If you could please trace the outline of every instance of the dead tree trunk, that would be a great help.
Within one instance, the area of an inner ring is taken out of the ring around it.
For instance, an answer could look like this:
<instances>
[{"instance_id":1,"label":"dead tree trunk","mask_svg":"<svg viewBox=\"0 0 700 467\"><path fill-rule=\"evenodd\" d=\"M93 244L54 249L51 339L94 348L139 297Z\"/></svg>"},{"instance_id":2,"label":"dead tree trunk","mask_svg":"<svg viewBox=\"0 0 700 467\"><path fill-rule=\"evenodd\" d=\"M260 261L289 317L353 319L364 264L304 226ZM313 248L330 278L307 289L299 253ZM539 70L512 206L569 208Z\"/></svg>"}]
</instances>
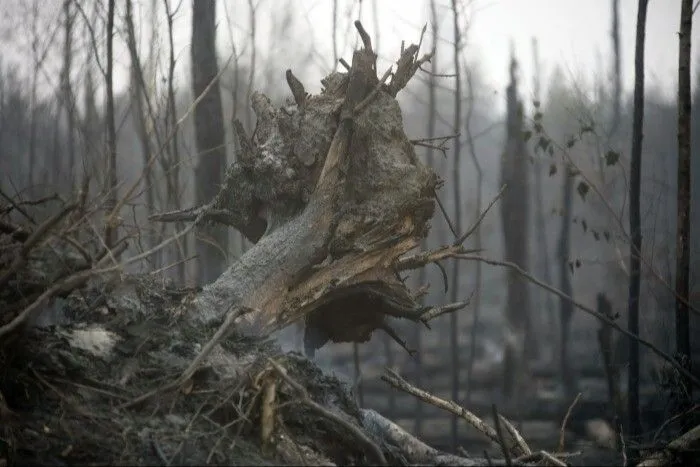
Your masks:
<instances>
[{"instance_id":1,"label":"dead tree trunk","mask_svg":"<svg viewBox=\"0 0 700 467\"><path fill-rule=\"evenodd\" d=\"M682 0L679 41L678 90L678 145L677 216L676 253L676 276L675 280L676 300L676 347L677 357L687 370L691 370L690 320L688 305L689 295L689 271L690 267L689 252L690 225L691 187L691 69L691 65L692 0ZM687 378L683 378L680 391L683 399L681 408L687 408L692 401L692 382Z\"/></svg>"},{"instance_id":2,"label":"dead tree trunk","mask_svg":"<svg viewBox=\"0 0 700 467\"><path fill-rule=\"evenodd\" d=\"M552 284L552 275L550 261L548 236L545 222L544 205L542 189L542 174L543 168L541 164L536 163L534 169L534 186L535 222L537 241L537 250L538 261L545 283ZM556 323L553 299L552 295L538 288L537 293L540 299L535 302L541 307L543 306L548 320L553 357L555 355L556 341ZM541 104L541 73L537 40L532 38L534 75L533 73L534 98L536 111L539 111Z\"/></svg>"},{"instance_id":3,"label":"dead tree trunk","mask_svg":"<svg viewBox=\"0 0 700 467\"><path fill-rule=\"evenodd\" d=\"M522 105L517 95L516 60L512 56L510 66L511 81L507 91L507 141L501 164L501 183L508 185L501 204L502 224L504 239L505 259L527 271L528 234L528 178L523 175L528 173L527 158L525 142L522 136ZM509 271L507 278L508 295L505 313L507 325L504 363L503 388L505 397L513 397L517 391L524 361L523 357L529 318L529 284L514 272Z\"/></svg>"},{"instance_id":4,"label":"dead tree trunk","mask_svg":"<svg viewBox=\"0 0 700 467\"><path fill-rule=\"evenodd\" d=\"M557 257L559 262L560 282L560 290L568 297L572 297L571 272L571 264L569 259L573 197L573 186L574 176L571 168L567 166L564 170L564 177L562 201L562 214L560 235L558 244ZM575 392L575 382L569 359L569 344L568 339L574 307L571 301L561 298L560 303L560 367L563 386L566 394L570 398Z\"/></svg>"},{"instance_id":5,"label":"dead tree trunk","mask_svg":"<svg viewBox=\"0 0 700 467\"><path fill-rule=\"evenodd\" d=\"M439 24L437 18L437 11L435 0L430 1L432 44L432 56L430 64L431 73L428 77L428 98L427 137L431 138L435 137L436 116L436 93L437 81L436 76L438 72L437 51ZM413 340L417 351L414 361L416 370L414 380L415 384L419 387L422 387L423 375L423 350L422 329L417 326L414 329L414 335ZM420 399L416 399L415 404L415 423L414 432L419 438L422 434L423 424L423 403ZM432 148L426 148L425 155L425 162L429 167L434 168L433 159L434 152ZM427 281L427 272L426 268L420 268L417 286L422 287ZM428 237L422 240L422 249L427 249ZM420 303L424 303L423 298Z\"/></svg>"},{"instance_id":6,"label":"dead tree trunk","mask_svg":"<svg viewBox=\"0 0 700 467\"><path fill-rule=\"evenodd\" d=\"M73 183L75 175L75 104L71 81L72 63L72 55L73 57L72 44L74 13L72 12L71 5L72 0L64 0L63 6L64 24L63 62L60 76L61 96L62 103L66 112L67 122L67 170L69 178L69 182Z\"/></svg>"},{"instance_id":7,"label":"dead tree trunk","mask_svg":"<svg viewBox=\"0 0 700 467\"><path fill-rule=\"evenodd\" d=\"M612 0L612 18L611 39L613 51L613 110L612 121L610 131L610 135L614 137L619 127L621 116L621 101L622 95L621 72L620 32L619 31L619 0ZM601 164L600 171L602 176L604 172ZM600 160L602 165L602 157Z\"/></svg>"},{"instance_id":8,"label":"dead tree trunk","mask_svg":"<svg viewBox=\"0 0 700 467\"><path fill-rule=\"evenodd\" d=\"M182 209L182 190L180 180L180 163L178 129L177 125L178 117L176 104L174 83L175 77L175 53L173 27L173 17L175 13L171 11L168 0L163 0L168 32L169 55L168 64L167 91L167 109L165 121L166 134L172 133L171 142L166 152L168 156L169 176L171 182L167 185L173 187L173 191L166 199L172 209ZM186 276L186 265L185 260L189 257L188 238L183 238L176 247L179 254L175 257L179 260L176 267L179 283L184 283ZM181 223L176 226L181 229Z\"/></svg>"},{"instance_id":9,"label":"dead tree trunk","mask_svg":"<svg viewBox=\"0 0 700 467\"><path fill-rule=\"evenodd\" d=\"M107 215L105 229L105 242L108 247L112 247L116 241L117 235L115 221L116 217L112 211L117 207L117 165L116 130L114 101L113 84L113 41L115 6L115 0L109 0L108 4L107 31L106 29L107 41L107 66L105 79L106 83L106 106L107 166L106 201L105 206Z\"/></svg>"},{"instance_id":10,"label":"dead tree trunk","mask_svg":"<svg viewBox=\"0 0 700 467\"><path fill-rule=\"evenodd\" d=\"M630 276L628 302L628 331L635 335L639 335L640 259L642 240L640 213L640 194L644 108L644 60L645 34L648 0L639 0L636 31L634 103L629 195L630 199L630 232L632 241L630 251ZM629 339L628 405L628 425L627 432L628 436L634 437L641 434L641 425L639 409L639 373L640 361L638 340Z\"/></svg>"},{"instance_id":11,"label":"dead tree trunk","mask_svg":"<svg viewBox=\"0 0 700 467\"><path fill-rule=\"evenodd\" d=\"M324 88L320 95L308 95L289 69L286 77L297 105L275 108L263 94L253 93L252 105L257 117L257 130L251 139L237 120L235 126L241 146L241 156L228 168L222 189L212 202L199 208L156 216L161 221L194 220L198 222L214 221L237 228L255 245L185 306L189 317L198 323L222 323L216 336L224 336L229 326L249 335L267 335L304 318L305 324L304 346L310 355L327 342L366 342L375 329L381 329L406 346L386 322L386 315L420 322L467 305L462 303L432 311L422 307L397 273L435 261L435 257L423 255L403 256L421 244L433 213L437 175L417 159L414 148L404 133L400 109L395 97L429 56L418 58L418 46L412 45L404 49L393 74L386 72L379 81L371 41L359 22L355 22L366 47L354 53L349 73L333 72L322 81ZM466 251L459 246L450 250ZM246 314L235 317L242 309Z\"/></svg>"},{"instance_id":12,"label":"dead tree trunk","mask_svg":"<svg viewBox=\"0 0 700 467\"><path fill-rule=\"evenodd\" d=\"M455 79L453 132L458 135L461 131L462 95L461 86L462 82L460 66L461 44L461 36L458 6L456 0L452 0L451 4L453 20L453 32L454 36L453 53ZM460 337L458 315L453 313L450 317L450 347L451 369L451 399L459 402L460 376L461 365L460 360ZM461 218L462 208L461 185L461 140L458 136L454 142L453 151L452 186L453 192L454 214L453 222L457 233L461 232ZM456 301L459 292L460 270L460 262L455 259L452 263L450 294L452 300ZM458 417L454 414L451 419L451 435L452 449L456 450L458 443Z\"/></svg>"},{"instance_id":13,"label":"dead tree trunk","mask_svg":"<svg viewBox=\"0 0 700 467\"><path fill-rule=\"evenodd\" d=\"M194 121L198 158L196 170L196 197L199 204L210 203L216 195L223 178L226 166L225 135L219 83L214 81L218 73L215 36L216 30L215 14L216 2L193 1L191 60L192 68L192 83L193 99L205 94L194 111ZM217 227L209 227L199 226L199 236L206 237L197 241L198 267L198 283L209 283L216 279L227 266L227 235L224 229Z\"/></svg>"}]
</instances>

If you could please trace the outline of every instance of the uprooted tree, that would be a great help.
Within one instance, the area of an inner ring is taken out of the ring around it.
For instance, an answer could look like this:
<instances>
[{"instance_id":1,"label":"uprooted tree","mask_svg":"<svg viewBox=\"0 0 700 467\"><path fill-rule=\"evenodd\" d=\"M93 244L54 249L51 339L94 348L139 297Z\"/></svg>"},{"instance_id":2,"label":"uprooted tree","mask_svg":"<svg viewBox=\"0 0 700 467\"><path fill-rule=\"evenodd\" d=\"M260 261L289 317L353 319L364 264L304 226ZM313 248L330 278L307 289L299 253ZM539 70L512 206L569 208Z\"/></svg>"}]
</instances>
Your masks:
<instances>
[{"instance_id":1,"label":"uprooted tree","mask_svg":"<svg viewBox=\"0 0 700 467\"><path fill-rule=\"evenodd\" d=\"M247 135L239 121L235 126L241 150L237 162L229 167L222 190L210 204L196 209L158 215L154 218L163 221L217 222L237 229L256 245L190 301L187 313L197 322L212 323L237 314L225 324L249 335L263 336L305 318L305 347L310 353L330 340L336 342L365 342L374 330L383 329L406 347L385 321L387 315L426 323L436 312L420 306L400 275L402 271L423 266L431 258L405 257L426 236L434 208L434 195L440 181L434 172L418 160L412 144L403 131L401 112L395 96L407 84L420 65L430 59L429 54L419 58L419 46L413 45L403 50L394 73L389 70L379 79L376 73L376 59L368 36L358 21L357 25L365 47L355 52L348 73L333 72L321 82L325 86L320 95L307 95L302 83L288 70L286 75L295 103L277 109L264 94L253 93L252 104L258 122L253 137Z\"/></svg>"},{"instance_id":2,"label":"uprooted tree","mask_svg":"<svg viewBox=\"0 0 700 467\"><path fill-rule=\"evenodd\" d=\"M274 457L297 463L357 462L462 463L475 461L446 456L420 443L378 415L361 414L342 389L303 360L271 351L264 338L296 321L306 320L305 346L310 353L330 340L364 342L379 328L407 347L385 320L388 315L426 324L436 316L465 307L467 302L432 308L418 305L419 292L410 291L400 273L449 256L466 253L459 242L433 252L409 254L427 233L439 180L435 173L419 161L403 129L401 111L395 98L430 54L420 57L418 44L403 49L395 67L379 78L369 37L359 22L355 23L365 47L355 52L346 73L333 72L323 80L324 90L318 95L308 95L290 70L286 76L295 101L277 109L262 93L251 96L258 126L251 138L235 123L241 150L236 162L228 168L222 189L211 203L193 209L154 215L156 221L191 221L190 226L155 249L203 223L217 223L238 229L255 245L216 280L200 289L158 288L150 276L124 276L123 267L148 256L153 250L118 262L126 247L125 239L117 240L110 251L87 226L90 208L84 202L71 203L34 229L3 220L0 280L3 308L0 336L4 372L0 379L0 416L4 421L0 457L41 463L56 455L70 461L159 462L231 462L221 441L238 442L235 433L257 433L264 447L275 444ZM279 405L288 428L275 431L274 401L293 398L317 416L302 412L290 416L288 404ZM36 318L49 310L62 316L59 328L35 328ZM219 440L206 434L210 423L218 424ZM321 447L324 436L341 436ZM294 377L305 381L306 389L295 384ZM238 394L237 405L231 405L230 394ZM326 410L312 399L334 406ZM23 208L11 204L4 213ZM34 331L16 339L27 328ZM121 435L124 444L112 442ZM297 446L307 446L315 456Z\"/></svg>"},{"instance_id":3,"label":"uprooted tree","mask_svg":"<svg viewBox=\"0 0 700 467\"><path fill-rule=\"evenodd\" d=\"M412 253L426 234L440 180L431 169L420 163L405 133L396 96L431 54L420 57L418 44L403 49L395 67L379 77L369 37L358 21L356 25L365 47L355 53L346 73L330 73L320 95L309 96L290 70L286 76L295 101L278 109L262 93L251 96L258 126L251 137L236 123L240 149L239 160L228 168L221 191L207 206L153 216L159 221L191 221L189 227L154 248L160 248L203 223L219 223L239 230L255 245L216 280L200 289L177 289L160 284L153 275L127 276L123 267L147 257L152 250L118 262L128 239L117 239L109 250L89 221L98 212L82 198L63 207L41 224L21 226L6 215L16 211L31 220L24 207L9 199L0 211L0 463L36 464L96 462L126 464L268 463L270 459L287 463L313 465L375 463L457 465L504 465L499 461L458 457L433 450L372 410L359 409L344 386L295 353L285 355L265 337L294 322L305 320L305 345L309 354L329 341L365 342L375 330L383 330L407 347L385 320L388 315L426 324L434 317L465 307L466 301L433 308L417 304L422 291L410 291L400 274L449 257L478 260L507 267L562 298L562 293L528 275L517 265L472 256L461 245L477 226L472 226L452 244L433 251ZM494 429L454 402L441 401L390 373L384 378L389 384L460 416L502 447L507 462L518 465L545 459L556 466L564 462L543 451L534 454L511 424L494 410ZM614 321L565 297L616 330L624 332ZM650 343L638 340L670 362L674 361ZM47 312L54 327L37 324ZM697 429L688 442L697 442Z\"/></svg>"}]
</instances>

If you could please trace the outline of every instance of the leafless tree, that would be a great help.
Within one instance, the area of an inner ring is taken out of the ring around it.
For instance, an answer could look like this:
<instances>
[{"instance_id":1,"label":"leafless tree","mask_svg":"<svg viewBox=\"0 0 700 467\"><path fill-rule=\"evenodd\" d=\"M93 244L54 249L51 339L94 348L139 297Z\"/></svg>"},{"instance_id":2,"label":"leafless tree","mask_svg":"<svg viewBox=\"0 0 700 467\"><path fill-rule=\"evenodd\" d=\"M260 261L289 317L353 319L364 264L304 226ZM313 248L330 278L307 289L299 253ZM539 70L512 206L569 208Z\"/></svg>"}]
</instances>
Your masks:
<instances>
[{"instance_id":1,"label":"leafless tree","mask_svg":"<svg viewBox=\"0 0 700 467\"><path fill-rule=\"evenodd\" d=\"M247 92L246 93L246 100L249 105L251 99L256 71L256 64L257 54L256 39L257 21L256 16L257 4L252 0L248 0L250 37L249 39L250 43L249 45L250 49L250 63ZM253 116L251 112L246 112L247 124L249 131L252 131L252 118Z\"/></svg>"},{"instance_id":2,"label":"leafless tree","mask_svg":"<svg viewBox=\"0 0 700 467\"><path fill-rule=\"evenodd\" d=\"M453 47L453 60L455 71L454 106L453 131L457 135L461 129L462 110L461 67L461 51L462 45L459 12L460 6L458 0L451 0L451 6L452 10L454 42ZM460 379L459 322L457 313L451 313L450 318L450 343L452 367L451 372L451 394L452 400L459 400ZM456 232L461 232L461 213L462 209L461 188L461 162L460 158L461 148L461 138L455 138L453 149L452 181L453 189L454 215L453 221ZM460 273L460 263L453 259L451 275L451 301L456 302L458 297ZM451 421L451 432L452 448L456 450L458 443L458 417L453 415Z\"/></svg>"},{"instance_id":3,"label":"leafless tree","mask_svg":"<svg viewBox=\"0 0 700 467\"><path fill-rule=\"evenodd\" d=\"M621 116L622 82L621 77L621 62L619 12L619 0L611 0L612 19L611 38L613 53L613 113L610 131L611 136L615 135L619 127ZM599 159L602 164L602 159Z\"/></svg>"},{"instance_id":4,"label":"leafless tree","mask_svg":"<svg viewBox=\"0 0 700 467\"><path fill-rule=\"evenodd\" d=\"M181 163L179 148L178 116L174 83L175 79L175 64L176 66L174 40L173 19L182 4L183 0L179 2L176 8L172 11L169 0L163 0L168 36L168 44L169 50L167 80L167 108L165 122L166 134L172 133L172 138L166 152L169 163L169 169L167 175L171 180L170 186L174 186L174 191L167 199L172 209L182 209L182 190L180 177ZM181 284L185 281L185 260L189 255L188 241L185 237L177 245L181 260L177 265L177 276ZM183 230L183 223L176 223L177 230Z\"/></svg>"},{"instance_id":5,"label":"leafless tree","mask_svg":"<svg viewBox=\"0 0 700 467\"><path fill-rule=\"evenodd\" d=\"M127 42L130 58L130 83L131 99L135 109L135 117L138 136L141 146L144 176L143 176L147 210L149 215L154 214L155 202L155 188L152 167L149 160L153 152L149 127L152 122L152 114L148 115L145 106L150 104L140 58L138 52L136 34L134 25L132 0L126 0L126 10L125 19L127 34ZM148 249L155 240L147 243Z\"/></svg>"},{"instance_id":6,"label":"leafless tree","mask_svg":"<svg viewBox=\"0 0 700 467\"><path fill-rule=\"evenodd\" d=\"M113 53L114 22L115 12L115 0L108 0L106 39L106 55L107 65L105 76L106 90L106 123L107 145L106 149L107 157L107 180L105 191L107 196L105 206L107 216L105 230L105 243L110 248L115 244L117 235L116 228L116 217L113 211L117 206L118 195L117 190L117 147L113 82L113 68L114 64Z\"/></svg>"},{"instance_id":7,"label":"leafless tree","mask_svg":"<svg viewBox=\"0 0 700 467\"><path fill-rule=\"evenodd\" d=\"M224 130L220 88L217 81L203 97L194 111L195 136L198 155L196 174L196 184L197 202L201 205L211 202L218 191L226 166L225 134ZM215 14L216 2L193 1L191 60L192 68L192 88L193 96L199 96L204 93L207 87L218 74L218 67L215 40L216 24ZM225 268L227 256L227 233L223 228L200 228L200 234L209 235L212 239L205 241L200 238L197 244L198 264L198 282L208 283L216 279Z\"/></svg>"},{"instance_id":8,"label":"leafless tree","mask_svg":"<svg viewBox=\"0 0 700 467\"><path fill-rule=\"evenodd\" d=\"M436 0L430 0L429 4L430 8L430 22L432 41L432 56L430 66L430 72L428 78L428 104L427 137L434 138L436 129L436 116L437 102L436 93L437 89L438 57L439 24L438 21ZM414 358L416 370L415 377L416 386L422 386L423 369L422 354L423 349L422 340L422 331L420 327L415 327L414 338L414 345L416 349L416 354ZM415 434L420 437L422 432L423 412L423 405L420 400L416 400L415 430ZM431 148L426 148L425 157L426 164L434 169L433 157L435 151ZM426 268L419 269L418 284L419 288L427 282L427 272ZM422 241L422 249L427 249L428 243L427 238Z\"/></svg>"},{"instance_id":9,"label":"leafless tree","mask_svg":"<svg viewBox=\"0 0 700 467\"><path fill-rule=\"evenodd\" d=\"M468 108L465 120L465 131L467 139L467 144L469 152L476 174L477 181L476 186L477 193L474 214L474 218L478 219L482 212L483 184L483 170L476 151L475 139L472 130L472 123L476 101L474 79L471 72L467 70L466 77L468 96ZM471 330L469 358L467 365L467 380L466 399L467 405L470 401L472 386L472 374L476 354L478 337L478 328L481 315L482 264L478 261L475 266L475 288L472 307L473 319ZM478 225L474 233L474 249L481 250L482 246L482 240L481 225Z\"/></svg>"},{"instance_id":10,"label":"leafless tree","mask_svg":"<svg viewBox=\"0 0 700 467\"><path fill-rule=\"evenodd\" d=\"M507 186L506 191L501 201L502 226L504 238L504 251L506 260L518 265L522 269L527 270L528 246L528 231L529 211L528 207L529 179L522 175L527 173L527 149L523 136L522 104L518 96L517 63L513 55L510 62L510 83L507 89L507 139L501 162L501 183ZM524 374L524 346L530 319L529 302L529 286L521 277L509 272L507 283L508 295L505 313L507 325L503 373L503 387L505 396L511 398L517 396L521 378Z\"/></svg>"},{"instance_id":11,"label":"leafless tree","mask_svg":"<svg viewBox=\"0 0 700 467\"><path fill-rule=\"evenodd\" d=\"M636 30L635 55L635 78L633 103L634 107L633 115L632 144L630 167L629 204L630 211L629 216L631 241L630 250L630 276L628 302L628 331L637 336L639 332L640 261L642 241L640 210L640 196L643 130L644 114L644 68L645 34L648 0L639 0ZM636 339L629 339L628 405L628 423L627 434L633 438L642 433L639 409L639 369L640 365L639 344Z\"/></svg>"},{"instance_id":12,"label":"leafless tree","mask_svg":"<svg viewBox=\"0 0 700 467\"><path fill-rule=\"evenodd\" d=\"M553 284L550 261L549 246L544 211L542 185L543 185L542 176L543 167L539 162L534 165L534 183L535 225L537 241L537 253L539 269L546 283ZM533 37L532 41L533 63L534 72L533 79L535 111L539 113L541 106L541 64L539 58L539 50L537 39ZM539 296L545 299L536 301L540 307L543 305L548 318L551 333L550 341L553 345L556 340L556 323L553 299L552 295L538 289Z\"/></svg>"},{"instance_id":13,"label":"leafless tree","mask_svg":"<svg viewBox=\"0 0 700 467\"><path fill-rule=\"evenodd\" d=\"M692 0L682 0L680 21L678 78L678 143L677 206L676 261L675 287L676 291L676 348L677 356L690 372L691 364L690 321L688 305L689 295L689 280L690 260L689 255L691 192L691 100L691 40L693 7ZM685 406L692 402L692 382L687 378L682 378L682 399Z\"/></svg>"},{"instance_id":14,"label":"leafless tree","mask_svg":"<svg viewBox=\"0 0 700 467\"><path fill-rule=\"evenodd\" d=\"M66 110L67 136L67 152L69 181L72 183L74 175L75 165L75 155L76 151L75 142L75 102L71 80L73 49L73 25L75 14L71 6L72 0L64 0L63 5L64 40L63 49L63 62L61 71L60 82L61 88L59 102Z\"/></svg>"},{"instance_id":15,"label":"leafless tree","mask_svg":"<svg viewBox=\"0 0 700 467\"><path fill-rule=\"evenodd\" d=\"M563 172L562 210L560 231L557 250L557 257L559 269L560 290L567 296L571 297L573 293L571 278L570 246L573 203L574 168L566 163ZM569 353L569 336L574 308L571 301L561 298L560 303L560 333L559 337L560 347L560 369L565 393L570 399L575 393L575 378L571 368Z\"/></svg>"}]
</instances>

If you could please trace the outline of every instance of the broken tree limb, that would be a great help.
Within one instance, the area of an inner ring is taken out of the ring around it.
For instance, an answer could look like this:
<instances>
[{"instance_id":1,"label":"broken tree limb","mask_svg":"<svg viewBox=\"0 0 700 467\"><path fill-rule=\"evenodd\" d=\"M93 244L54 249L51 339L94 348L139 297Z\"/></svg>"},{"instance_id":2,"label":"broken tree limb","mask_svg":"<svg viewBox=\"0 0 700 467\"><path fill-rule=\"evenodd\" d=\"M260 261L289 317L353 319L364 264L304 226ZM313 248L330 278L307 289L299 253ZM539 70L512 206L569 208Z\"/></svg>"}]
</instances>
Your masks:
<instances>
[{"instance_id":1,"label":"broken tree limb","mask_svg":"<svg viewBox=\"0 0 700 467\"><path fill-rule=\"evenodd\" d=\"M502 444L501 439L495 429L471 412L465 408L452 401L448 401L440 398L422 389L416 387L407 382L391 369L387 369L385 374L380 378L395 388L412 395L430 404L459 416L496 444ZM527 449L522 446L519 440L511 440L503 449L507 448L508 452L518 456L530 454Z\"/></svg>"}]
</instances>

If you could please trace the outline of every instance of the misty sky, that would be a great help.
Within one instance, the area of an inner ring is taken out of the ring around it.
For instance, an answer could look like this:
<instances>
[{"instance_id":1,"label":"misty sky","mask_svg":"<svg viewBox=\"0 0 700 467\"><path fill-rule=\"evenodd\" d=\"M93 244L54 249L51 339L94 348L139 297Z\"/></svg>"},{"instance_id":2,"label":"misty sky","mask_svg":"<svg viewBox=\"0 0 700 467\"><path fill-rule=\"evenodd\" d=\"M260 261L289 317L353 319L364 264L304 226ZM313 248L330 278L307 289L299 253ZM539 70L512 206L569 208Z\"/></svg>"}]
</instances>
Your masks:
<instances>
[{"instance_id":1,"label":"misty sky","mask_svg":"<svg viewBox=\"0 0 700 467\"><path fill-rule=\"evenodd\" d=\"M526 99L531 95L532 57L531 38L538 39L545 80L555 65L559 65L567 77L585 88L591 84L593 76L609 76L611 64L610 31L611 27L610 0L462 0L466 6L462 15L462 23L467 29L465 52L479 67L486 90L500 95L506 84L511 40L520 61L523 84L520 91ZM265 85L259 78L264 75L285 87L284 70L291 67L312 92L319 92L320 78L328 72L332 62L332 0L253 0L252 4L258 4L256 49L258 54L256 80L259 89ZM361 3L363 23L372 36L379 30L380 75L397 57L401 41L416 42L429 16L429 0L338 0L338 55L349 60L358 35L347 26L358 16ZM671 99L675 93L680 0L650 0L647 33L647 86L660 88ZM248 0L218 0L218 45L222 58L230 54L232 38L245 64L250 58ZM633 85L633 63L637 0L620 0L623 79L625 90L631 92ZM175 19L175 45L178 62L179 86L185 85L189 71L189 45L191 38L191 0L182 0L182 7ZM450 46L453 36L451 0L438 0L442 49L438 61L442 73L451 73L453 69ZM121 36L115 40L115 86L118 92L127 86L129 58ZM135 0L136 27L143 35L139 45L144 57L147 48L151 0ZM12 47L3 47L4 56L27 66L26 44L29 40L29 32L12 27L9 33L10 42L25 42L25 51ZM272 44L269 39L277 34L285 13L291 7L294 25L289 35ZM167 59L167 32L160 2L161 18L158 22L162 41L161 60ZM44 8L55 11L48 14L51 21L60 14L60 2L39 3ZM700 56L699 25L693 31L693 57ZM60 41L55 41L55 71L60 69ZM123 5L119 5L118 26L122 27ZM428 50L431 39L427 36L424 51ZM174 8L181 0L170 0ZM504 99L496 99L502 108ZM375 23L374 10L379 18Z\"/></svg>"},{"instance_id":2,"label":"misty sky","mask_svg":"<svg viewBox=\"0 0 700 467\"><path fill-rule=\"evenodd\" d=\"M485 81L497 93L504 88L507 80L507 66L512 40L523 71L524 86L521 91L528 96L531 92L532 59L531 37L537 37L539 44L541 61L546 74L557 63L567 76L581 84L589 83L594 75L610 73L610 37L611 23L610 0L465 0L466 10L462 21L468 26L466 54L478 61ZM660 86L670 98L675 92L680 0L650 0L647 26L646 65L648 86ZM416 41L423 25L428 19L428 0L376 0L380 33L380 73L397 57L401 40ZM298 20L296 27L299 35L305 36L311 32L318 56L332 58L331 26L332 0L304 0L291 2L303 20ZM633 87L633 71L637 0L620 0L621 43L624 87L630 93ZM348 41L345 33L351 9L351 18L357 18L359 1L339 0L339 26L338 41L342 56L349 60L356 33L351 29ZM452 40L453 23L449 0L440 0L439 5L440 35L446 48ZM270 6L282 4L266 0L261 6L259 39L262 45L270 32ZM362 21L373 36L376 29L373 0L363 0L362 5ZM246 1L235 0L227 3L236 9L236 28L247 34L247 23L240 15L247 15ZM446 74L452 71L450 51L445 48L440 59L440 67ZM700 55L699 26L693 32L694 57ZM221 48L226 48L231 39L223 26L219 32ZM280 80L286 67L295 69L294 56L289 54L289 63L280 63ZM315 82L328 70L316 70L311 76ZM223 7L219 6L219 16L224 20Z\"/></svg>"}]
</instances>

